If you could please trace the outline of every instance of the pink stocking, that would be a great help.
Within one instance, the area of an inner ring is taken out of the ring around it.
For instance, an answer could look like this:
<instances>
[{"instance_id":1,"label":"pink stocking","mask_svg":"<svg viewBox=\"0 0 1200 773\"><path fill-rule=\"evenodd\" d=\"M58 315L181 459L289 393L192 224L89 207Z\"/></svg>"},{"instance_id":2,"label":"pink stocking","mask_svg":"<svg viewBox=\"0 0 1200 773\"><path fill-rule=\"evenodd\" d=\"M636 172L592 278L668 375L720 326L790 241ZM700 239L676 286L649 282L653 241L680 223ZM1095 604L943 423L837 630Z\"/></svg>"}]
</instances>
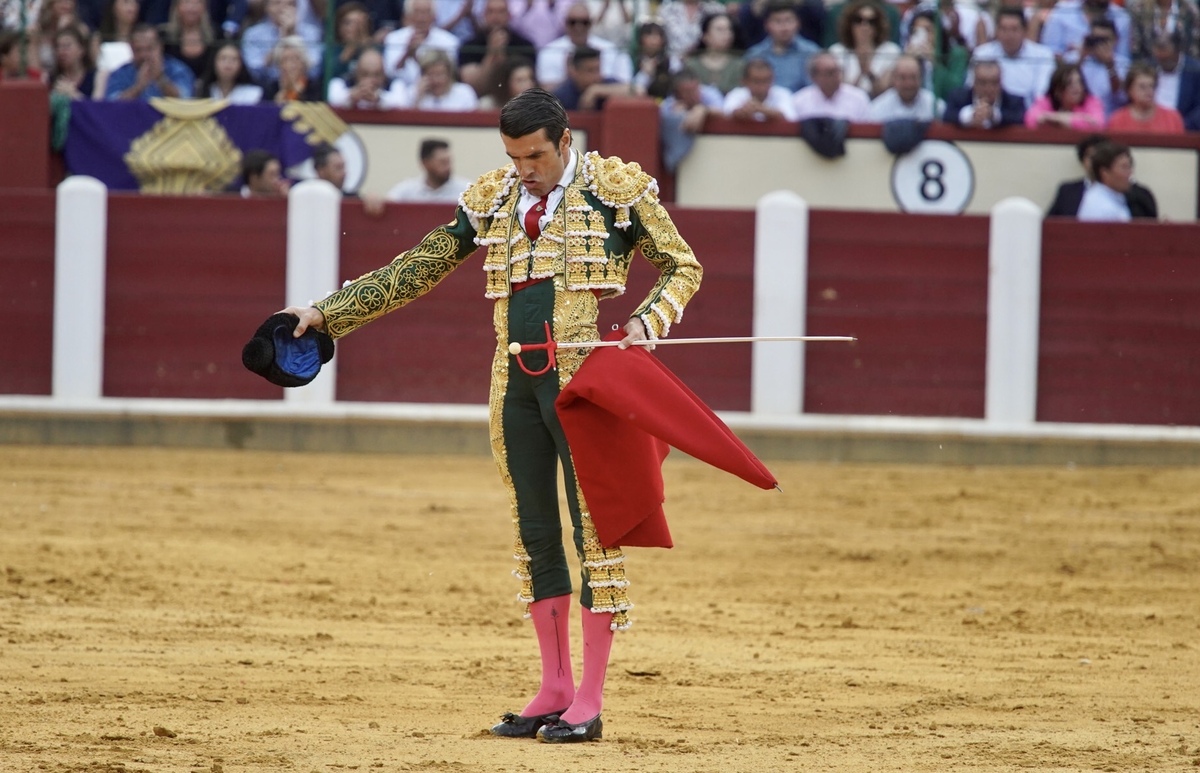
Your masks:
<instances>
[{"instance_id":1,"label":"pink stocking","mask_svg":"<svg viewBox=\"0 0 1200 773\"><path fill-rule=\"evenodd\" d=\"M582 679L569 710L560 716L563 721L573 724L588 722L602 711L602 695L614 632L611 628L612 613L593 613L590 609L582 608L582 615L584 651Z\"/></svg>"},{"instance_id":2,"label":"pink stocking","mask_svg":"<svg viewBox=\"0 0 1200 773\"><path fill-rule=\"evenodd\" d=\"M538 693L520 713L525 718L561 711L572 703L575 693L575 687L570 654L569 629L570 594L534 601L531 606L531 615L538 639L542 666L541 686Z\"/></svg>"}]
</instances>

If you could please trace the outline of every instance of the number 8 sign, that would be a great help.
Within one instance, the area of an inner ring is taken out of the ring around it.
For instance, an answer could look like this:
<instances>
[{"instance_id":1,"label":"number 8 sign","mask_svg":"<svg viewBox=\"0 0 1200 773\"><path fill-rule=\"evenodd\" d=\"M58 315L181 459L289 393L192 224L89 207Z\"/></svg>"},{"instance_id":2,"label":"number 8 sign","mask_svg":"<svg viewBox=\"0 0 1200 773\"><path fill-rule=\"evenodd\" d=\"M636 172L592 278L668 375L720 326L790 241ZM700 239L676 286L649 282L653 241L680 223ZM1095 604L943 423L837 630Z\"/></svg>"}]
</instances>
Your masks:
<instances>
[{"instance_id":1,"label":"number 8 sign","mask_svg":"<svg viewBox=\"0 0 1200 773\"><path fill-rule=\"evenodd\" d=\"M929 140L921 143L911 152L896 158L891 173L892 195L901 211L916 213L959 214L965 210L973 195L974 183L973 169L967 156L953 143L940 140Z\"/></svg>"}]
</instances>

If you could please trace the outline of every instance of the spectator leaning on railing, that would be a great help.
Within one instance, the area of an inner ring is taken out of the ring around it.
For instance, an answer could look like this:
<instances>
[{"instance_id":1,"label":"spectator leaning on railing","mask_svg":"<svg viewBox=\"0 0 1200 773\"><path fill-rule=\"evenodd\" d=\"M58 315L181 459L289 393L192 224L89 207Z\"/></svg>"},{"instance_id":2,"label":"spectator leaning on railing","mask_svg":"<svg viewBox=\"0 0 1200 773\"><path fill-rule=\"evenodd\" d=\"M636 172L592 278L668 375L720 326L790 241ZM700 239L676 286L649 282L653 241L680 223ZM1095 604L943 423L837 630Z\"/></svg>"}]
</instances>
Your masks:
<instances>
[{"instance_id":1,"label":"spectator leaning on railing","mask_svg":"<svg viewBox=\"0 0 1200 773\"><path fill-rule=\"evenodd\" d=\"M1005 90L1022 98L1027 108L1036 100L1045 94L1056 65L1055 55L1047 46L1027 39L1027 23L1023 10L1014 8L1002 8L996 17L996 39L982 44L975 49L972 57L977 61L996 61L1000 64L1002 85Z\"/></svg>"},{"instance_id":2,"label":"spectator leaning on railing","mask_svg":"<svg viewBox=\"0 0 1200 773\"><path fill-rule=\"evenodd\" d=\"M987 129L1023 124L1025 110L1024 99L1004 90L1002 86L1000 65L994 61L978 61L972 65L972 84L951 92L946 98L946 107L943 119L946 123L964 128Z\"/></svg>"},{"instance_id":3,"label":"spectator leaning on railing","mask_svg":"<svg viewBox=\"0 0 1200 773\"><path fill-rule=\"evenodd\" d=\"M892 87L871 101L869 112L870 122L881 123L897 120L910 120L928 122L939 120L945 109L944 102L936 97L933 92L922 87L922 70L920 61L914 57L906 54L899 57L893 67L891 77Z\"/></svg>"},{"instance_id":4,"label":"spectator leaning on railing","mask_svg":"<svg viewBox=\"0 0 1200 773\"><path fill-rule=\"evenodd\" d=\"M867 92L857 86L844 82L841 65L837 57L827 51L813 57L810 62L810 78L812 83L798 91L793 98L795 120L802 121L814 118L827 118L858 123L869 121L870 98Z\"/></svg>"},{"instance_id":5,"label":"spectator leaning on railing","mask_svg":"<svg viewBox=\"0 0 1200 773\"><path fill-rule=\"evenodd\" d=\"M1112 131L1148 133L1180 134L1185 131L1182 117L1177 110L1159 105L1155 101L1155 94L1158 83L1158 73L1154 67L1146 63L1136 63L1130 69L1125 80L1125 88L1129 104L1115 111L1109 120L1108 128Z\"/></svg>"},{"instance_id":6,"label":"spectator leaning on railing","mask_svg":"<svg viewBox=\"0 0 1200 773\"><path fill-rule=\"evenodd\" d=\"M358 57L350 71L330 81L327 96L329 104L334 107L378 110L399 109L411 106L412 100L409 89L400 81L388 79L384 71L382 54L377 48L366 48Z\"/></svg>"},{"instance_id":7,"label":"spectator leaning on railing","mask_svg":"<svg viewBox=\"0 0 1200 773\"><path fill-rule=\"evenodd\" d=\"M771 64L763 59L749 59L745 65L742 85L729 92L724 99L723 110L726 115L736 120L753 121L796 120L791 91L774 83L774 72Z\"/></svg>"},{"instance_id":8,"label":"spectator leaning on railing","mask_svg":"<svg viewBox=\"0 0 1200 773\"><path fill-rule=\"evenodd\" d=\"M1058 67L1052 77L1046 94L1038 99L1026 112L1024 120L1027 127L1055 126L1083 131L1096 131L1104 128L1105 118L1102 105L1097 97L1090 93L1078 64L1063 63Z\"/></svg>"}]
</instances>

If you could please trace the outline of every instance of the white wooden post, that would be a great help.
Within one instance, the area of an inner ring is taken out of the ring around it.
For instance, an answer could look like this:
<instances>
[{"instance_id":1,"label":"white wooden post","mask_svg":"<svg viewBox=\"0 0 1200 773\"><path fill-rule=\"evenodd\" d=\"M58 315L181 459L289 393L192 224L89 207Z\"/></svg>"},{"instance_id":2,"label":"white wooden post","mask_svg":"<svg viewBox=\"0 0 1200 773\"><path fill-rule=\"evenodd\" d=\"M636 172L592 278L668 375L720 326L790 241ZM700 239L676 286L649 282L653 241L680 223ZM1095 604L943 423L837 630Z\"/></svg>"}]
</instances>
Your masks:
<instances>
[{"instance_id":1,"label":"white wooden post","mask_svg":"<svg viewBox=\"0 0 1200 773\"><path fill-rule=\"evenodd\" d=\"M56 190L55 258L52 374L52 396L55 400L86 401L99 400L102 394L105 320L107 211L107 187L97 179L85 176L72 176L62 182Z\"/></svg>"},{"instance_id":2,"label":"white wooden post","mask_svg":"<svg viewBox=\"0 0 1200 773\"><path fill-rule=\"evenodd\" d=\"M755 232L753 336L805 336L808 262L809 210L807 203L793 191L776 191L764 195L757 203ZM804 368L804 343L757 342L753 344L751 412L766 414L794 415L803 412Z\"/></svg>"},{"instance_id":3,"label":"white wooden post","mask_svg":"<svg viewBox=\"0 0 1200 773\"><path fill-rule=\"evenodd\" d=\"M312 179L300 182L290 189L288 201L286 305L306 306L338 288L341 192L326 180ZM335 399L336 377L336 358L322 367L321 372L309 385L285 390L285 401L296 404L332 404Z\"/></svg>"},{"instance_id":4,"label":"white wooden post","mask_svg":"<svg viewBox=\"0 0 1200 773\"><path fill-rule=\"evenodd\" d=\"M1036 421L1038 341L1039 337L1042 212L1032 201L1012 196L1000 201L992 208L990 222L985 417L988 423L1030 424Z\"/></svg>"}]
</instances>

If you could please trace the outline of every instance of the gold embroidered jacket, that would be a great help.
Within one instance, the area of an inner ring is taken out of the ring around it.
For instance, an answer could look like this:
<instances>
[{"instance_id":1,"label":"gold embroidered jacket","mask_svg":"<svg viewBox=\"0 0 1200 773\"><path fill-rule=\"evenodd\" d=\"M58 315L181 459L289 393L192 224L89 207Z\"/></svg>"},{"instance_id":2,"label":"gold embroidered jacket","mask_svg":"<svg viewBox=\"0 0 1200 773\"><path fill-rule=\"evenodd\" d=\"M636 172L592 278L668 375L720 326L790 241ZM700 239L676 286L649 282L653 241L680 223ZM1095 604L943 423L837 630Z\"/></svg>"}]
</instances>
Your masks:
<instances>
[{"instance_id":1,"label":"gold embroidered jacket","mask_svg":"<svg viewBox=\"0 0 1200 773\"><path fill-rule=\"evenodd\" d=\"M507 298L512 283L553 276L567 290L599 290L602 298L623 294L633 252L638 248L661 276L633 314L643 321L649 338L665 337L700 284L703 269L658 200L657 182L636 164L589 153L580 157L574 181L566 188L562 202L536 243L531 245L517 219L520 186L514 165L484 174L461 195L454 221L431 232L417 246L397 256L391 263L361 277L314 305L324 314L328 333L336 339L428 292L480 246L485 246L486 297Z\"/></svg>"}]
</instances>

